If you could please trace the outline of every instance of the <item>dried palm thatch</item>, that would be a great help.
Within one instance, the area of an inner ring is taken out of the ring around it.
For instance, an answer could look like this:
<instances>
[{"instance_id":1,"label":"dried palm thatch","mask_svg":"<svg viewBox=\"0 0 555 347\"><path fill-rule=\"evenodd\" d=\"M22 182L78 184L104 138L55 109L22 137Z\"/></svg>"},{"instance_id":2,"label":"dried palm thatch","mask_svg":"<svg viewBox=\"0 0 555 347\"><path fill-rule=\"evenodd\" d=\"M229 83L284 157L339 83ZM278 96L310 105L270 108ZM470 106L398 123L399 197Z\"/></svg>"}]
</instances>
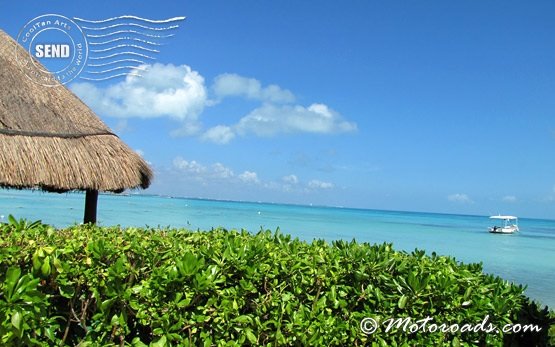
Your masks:
<instances>
[{"instance_id":1,"label":"dried palm thatch","mask_svg":"<svg viewBox=\"0 0 555 347\"><path fill-rule=\"evenodd\" d=\"M20 188L37 188L42 190L59 192L73 190L102 191L120 192L127 188L148 188L152 175L150 168L142 158L125 144L76 96L64 86L45 87L36 83L26 76L16 60L16 50L20 50L21 57L27 52L10 37L0 29L0 186Z\"/></svg>"}]
</instances>

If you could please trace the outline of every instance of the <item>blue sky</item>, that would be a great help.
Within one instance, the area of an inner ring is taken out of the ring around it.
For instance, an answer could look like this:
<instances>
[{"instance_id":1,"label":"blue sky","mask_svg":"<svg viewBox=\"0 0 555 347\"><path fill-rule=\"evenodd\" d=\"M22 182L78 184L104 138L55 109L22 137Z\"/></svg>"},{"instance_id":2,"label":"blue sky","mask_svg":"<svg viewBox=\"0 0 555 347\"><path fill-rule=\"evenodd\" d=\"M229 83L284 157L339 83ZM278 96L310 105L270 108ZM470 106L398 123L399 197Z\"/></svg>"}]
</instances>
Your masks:
<instances>
[{"instance_id":1,"label":"blue sky","mask_svg":"<svg viewBox=\"0 0 555 347\"><path fill-rule=\"evenodd\" d=\"M123 15L133 15L150 19L165 19L178 16L187 17L141 78L116 78L101 83L75 79L69 86L132 148L142 154L155 170L155 179L148 193L193 197L356 207L380 209L478 214L508 213L532 217L555 218L555 42L555 1L450 1L184 1L150 2L124 1L34 1L3 3L0 15L0 28L15 38L25 22L45 13L96 20Z\"/></svg>"}]
</instances>

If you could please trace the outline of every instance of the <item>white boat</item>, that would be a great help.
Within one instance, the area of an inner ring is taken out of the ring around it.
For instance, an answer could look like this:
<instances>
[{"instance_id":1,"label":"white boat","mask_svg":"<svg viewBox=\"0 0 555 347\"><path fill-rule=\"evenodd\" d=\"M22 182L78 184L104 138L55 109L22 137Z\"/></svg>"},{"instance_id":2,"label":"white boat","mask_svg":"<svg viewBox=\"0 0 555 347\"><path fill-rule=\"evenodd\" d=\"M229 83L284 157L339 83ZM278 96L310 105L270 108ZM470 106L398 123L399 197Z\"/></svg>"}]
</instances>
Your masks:
<instances>
[{"instance_id":1,"label":"white boat","mask_svg":"<svg viewBox=\"0 0 555 347\"><path fill-rule=\"evenodd\" d=\"M500 220L504 221L502 226L493 226L488 228L490 233L494 233L511 234L519 231L518 222L518 218L514 216L500 215L495 216L491 216L490 219Z\"/></svg>"}]
</instances>

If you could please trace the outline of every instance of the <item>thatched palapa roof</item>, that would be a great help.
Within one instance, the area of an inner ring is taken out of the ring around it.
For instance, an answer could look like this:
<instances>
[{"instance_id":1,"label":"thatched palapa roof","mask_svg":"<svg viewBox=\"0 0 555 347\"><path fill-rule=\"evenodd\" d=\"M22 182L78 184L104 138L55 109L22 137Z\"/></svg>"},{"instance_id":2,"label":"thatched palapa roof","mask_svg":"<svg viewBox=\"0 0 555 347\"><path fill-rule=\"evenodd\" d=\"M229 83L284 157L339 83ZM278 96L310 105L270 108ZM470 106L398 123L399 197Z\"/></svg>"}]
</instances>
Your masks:
<instances>
[{"instance_id":1,"label":"thatched palapa roof","mask_svg":"<svg viewBox=\"0 0 555 347\"><path fill-rule=\"evenodd\" d=\"M28 53L8 35L0 29L0 186L22 188L38 188L49 191L87 190L119 192L127 188L148 187L153 174L146 162L115 135L82 101L63 85L48 87L42 86L33 81L24 73L16 60L16 50L20 50L21 56Z\"/></svg>"}]
</instances>

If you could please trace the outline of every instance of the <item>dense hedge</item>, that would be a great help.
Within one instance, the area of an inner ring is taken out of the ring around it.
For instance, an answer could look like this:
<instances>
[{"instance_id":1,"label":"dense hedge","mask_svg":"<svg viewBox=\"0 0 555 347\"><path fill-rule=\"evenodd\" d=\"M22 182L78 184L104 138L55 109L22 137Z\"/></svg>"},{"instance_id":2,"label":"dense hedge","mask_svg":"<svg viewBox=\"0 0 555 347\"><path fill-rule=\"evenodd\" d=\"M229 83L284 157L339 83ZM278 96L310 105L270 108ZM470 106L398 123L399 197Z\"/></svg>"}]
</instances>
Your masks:
<instances>
[{"instance_id":1,"label":"dense hedge","mask_svg":"<svg viewBox=\"0 0 555 347\"><path fill-rule=\"evenodd\" d=\"M372 345L383 346L456 346L547 345L549 325L553 323L554 314L533 304L522 294L523 288L483 273L480 264L459 264L452 258L416 251L410 254L393 250L390 244L374 245L340 241L330 243L320 240L307 243L276 232L262 231L257 234L219 229L206 232L168 229L106 228L91 226L77 226L61 230L36 222L31 224L10 218L10 223L0 225L0 346L61 345L99 346L103 345L162 346L166 345L223 346L247 345L348 346ZM540 324L541 333L513 334L474 332L441 333L397 331L386 332L382 325L375 334L365 335L360 328L360 321L367 316L382 321L390 317L432 318L437 323L479 323L488 315L492 324L499 326L512 322Z\"/></svg>"}]
</instances>

